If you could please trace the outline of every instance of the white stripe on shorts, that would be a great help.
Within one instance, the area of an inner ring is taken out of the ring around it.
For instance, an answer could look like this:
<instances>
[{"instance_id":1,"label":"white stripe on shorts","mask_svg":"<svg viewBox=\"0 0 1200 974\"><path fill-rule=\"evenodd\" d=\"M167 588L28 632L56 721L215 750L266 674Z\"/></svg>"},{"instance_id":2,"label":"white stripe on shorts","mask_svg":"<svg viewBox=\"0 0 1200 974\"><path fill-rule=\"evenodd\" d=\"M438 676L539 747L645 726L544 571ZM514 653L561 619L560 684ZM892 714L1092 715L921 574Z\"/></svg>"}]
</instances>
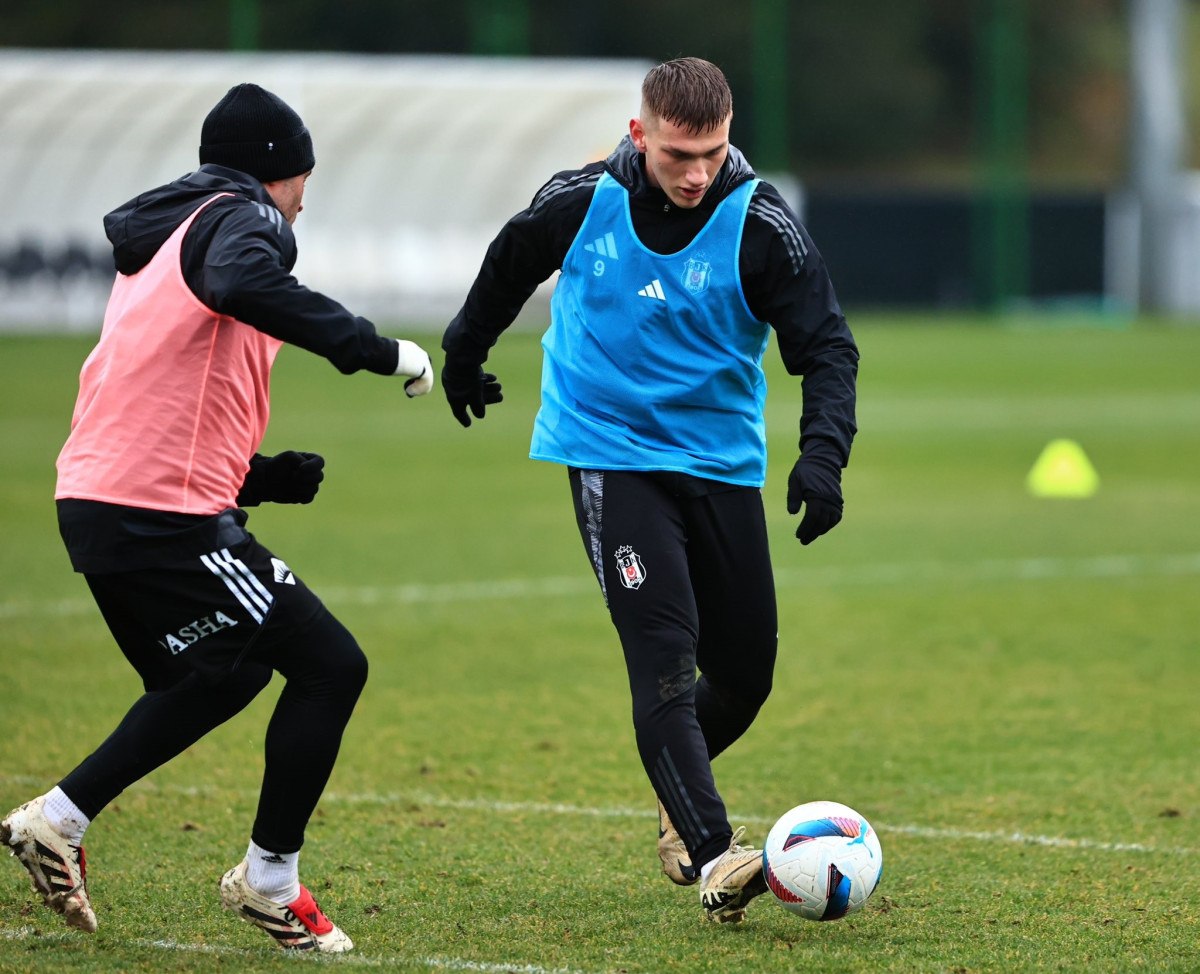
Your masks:
<instances>
[{"instance_id":1,"label":"white stripe on shorts","mask_svg":"<svg viewBox=\"0 0 1200 974\"><path fill-rule=\"evenodd\" d=\"M233 557L228 548L200 556L202 563L220 579L256 622L262 624L273 601L273 595L254 575L243 562Z\"/></svg>"}]
</instances>

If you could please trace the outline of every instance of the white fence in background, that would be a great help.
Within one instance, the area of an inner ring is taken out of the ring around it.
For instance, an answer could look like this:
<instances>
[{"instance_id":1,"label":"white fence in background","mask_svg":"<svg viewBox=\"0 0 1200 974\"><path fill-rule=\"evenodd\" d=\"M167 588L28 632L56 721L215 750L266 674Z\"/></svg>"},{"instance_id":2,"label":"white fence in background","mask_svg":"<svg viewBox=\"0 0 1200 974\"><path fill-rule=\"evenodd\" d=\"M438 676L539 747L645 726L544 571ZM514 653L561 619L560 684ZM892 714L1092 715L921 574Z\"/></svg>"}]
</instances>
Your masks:
<instances>
[{"instance_id":1,"label":"white fence in background","mask_svg":"<svg viewBox=\"0 0 1200 974\"><path fill-rule=\"evenodd\" d=\"M207 112L232 85L250 80L280 95L298 111L313 134L317 163L296 228L300 255L295 271L300 280L383 324L402 322L440 324L458 309L494 232L554 173L605 156L620 139L639 107L640 83L649 65L644 62L308 54L172 53L0 50L0 330L95 330L99 325L112 276L111 254L101 223L104 214L137 194L196 169L200 127Z\"/></svg>"}]
</instances>

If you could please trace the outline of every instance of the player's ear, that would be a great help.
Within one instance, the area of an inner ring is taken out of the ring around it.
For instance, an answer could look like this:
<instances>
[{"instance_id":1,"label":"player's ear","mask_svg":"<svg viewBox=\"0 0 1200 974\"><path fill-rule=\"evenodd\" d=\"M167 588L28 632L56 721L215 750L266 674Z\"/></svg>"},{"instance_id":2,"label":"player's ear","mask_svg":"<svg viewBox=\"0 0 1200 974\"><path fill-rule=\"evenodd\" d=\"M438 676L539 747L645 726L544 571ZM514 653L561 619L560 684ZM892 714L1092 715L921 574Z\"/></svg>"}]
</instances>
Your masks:
<instances>
[{"instance_id":1,"label":"player's ear","mask_svg":"<svg viewBox=\"0 0 1200 974\"><path fill-rule=\"evenodd\" d=\"M645 153L646 149L646 143L645 128L640 118L631 118L629 125L630 137L636 149L641 153Z\"/></svg>"}]
</instances>

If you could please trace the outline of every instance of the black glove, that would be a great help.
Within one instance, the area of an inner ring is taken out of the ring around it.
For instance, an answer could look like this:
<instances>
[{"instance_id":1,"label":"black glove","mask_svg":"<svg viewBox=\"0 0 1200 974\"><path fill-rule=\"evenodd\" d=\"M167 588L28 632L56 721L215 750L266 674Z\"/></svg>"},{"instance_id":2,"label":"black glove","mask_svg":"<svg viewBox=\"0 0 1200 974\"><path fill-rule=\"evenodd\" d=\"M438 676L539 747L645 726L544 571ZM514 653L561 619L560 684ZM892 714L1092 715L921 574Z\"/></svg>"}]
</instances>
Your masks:
<instances>
[{"instance_id":1,"label":"black glove","mask_svg":"<svg viewBox=\"0 0 1200 974\"><path fill-rule=\"evenodd\" d=\"M793 467L788 480L787 509L790 515L798 514L803 503L805 511L795 535L803 545L807 545L830 530L842 519L843 509L839 467L826 461L801 456Z\"/></svg>"},{"instance_id":2,"label":"black glove","mask_svg":"<svg viewBox=\"0 0 1200 974\"><path fill-rule=\"evenodd\" d=\"M467 409L478 419L484 418L487 405L495 404L503 401L501 386L494 374L484 372L482 366L477 366L472 370L455 369L448 365L442 369L441 381L447 400L455 417L463 427L469 427L472 423Z\"/></svg>"},{"instance_id":3,"label":"black glove","mask_svg":"<svg viewBox=\"0 0 1200 974\"><path fill-rule=\"evenodd\" d=\"M317 454L293 451L288 451L269 457L256 454L250 461L250 466L237 498L238 507L250 507L265 502L290 503L310 503L314 498L324 477L324 458Z\"/></svg>"}]
</instances>

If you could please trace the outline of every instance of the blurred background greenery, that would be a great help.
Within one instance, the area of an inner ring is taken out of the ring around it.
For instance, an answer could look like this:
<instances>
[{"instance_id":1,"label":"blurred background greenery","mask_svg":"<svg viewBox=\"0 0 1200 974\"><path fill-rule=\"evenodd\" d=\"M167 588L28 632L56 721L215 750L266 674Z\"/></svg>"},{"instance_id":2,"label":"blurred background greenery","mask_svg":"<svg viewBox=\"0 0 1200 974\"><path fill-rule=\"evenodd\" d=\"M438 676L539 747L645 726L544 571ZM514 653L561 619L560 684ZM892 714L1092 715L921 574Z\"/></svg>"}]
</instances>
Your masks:
<instances>
[{"instance_id":1,"label":"blurred background greenery","mask_svg":"<svg viewBox=\"0 0 1200 974\"><path fill-rule=\"evenodd\" d=\"M736 95L735 138L763 168L786 168L800 173L807 184L866 180L891 184L967 183L979 148L981 43L999 16L1013 23L1021 46L1004 59L1027 75L1029 172L1032 184L1111 187L1121 183L1127 168L1129 99L1129 4L1123 0L855 0L744 0L735 4L716 0L607 0L602 4L577 0L445 0L435 5L418 0L158 0L108 0L103 4L77 0L8 0L0 17L0 44L11 47L372 52L665 59L686 54L712 59L726 70ZM1190 127L1186 163L1200 166L1200 72L1191 69L1187 80ZM1200 51L1200 2L1183 0L1187 52ZM790 119L779 141L779 119Z\"/></svg>"},{"instance_id":2,"label":"blurred background greenery","mask_svg":"<svg viewBox=\"0 0 1200 974\"><path fill-rule=\"evenodd\" d=\"M617 59L653 62L691 54L722 66L736 94L732 137L759 172L783 187L833 268L842 299L855 307L971 307L1000 312L1024 301L1084 303L1123 314L1140 310L1200 318L1200 287L1190 280L1200 237L1200 124L1200 0L858 0L744 0L735 4L709 0L610 0L602 4L565 0L445 0L435 6L416 0L178 0L109 2L9 0L0 19L0 51L21 49L483 56L513 59Z\"/></svg>"}]
</instances>

